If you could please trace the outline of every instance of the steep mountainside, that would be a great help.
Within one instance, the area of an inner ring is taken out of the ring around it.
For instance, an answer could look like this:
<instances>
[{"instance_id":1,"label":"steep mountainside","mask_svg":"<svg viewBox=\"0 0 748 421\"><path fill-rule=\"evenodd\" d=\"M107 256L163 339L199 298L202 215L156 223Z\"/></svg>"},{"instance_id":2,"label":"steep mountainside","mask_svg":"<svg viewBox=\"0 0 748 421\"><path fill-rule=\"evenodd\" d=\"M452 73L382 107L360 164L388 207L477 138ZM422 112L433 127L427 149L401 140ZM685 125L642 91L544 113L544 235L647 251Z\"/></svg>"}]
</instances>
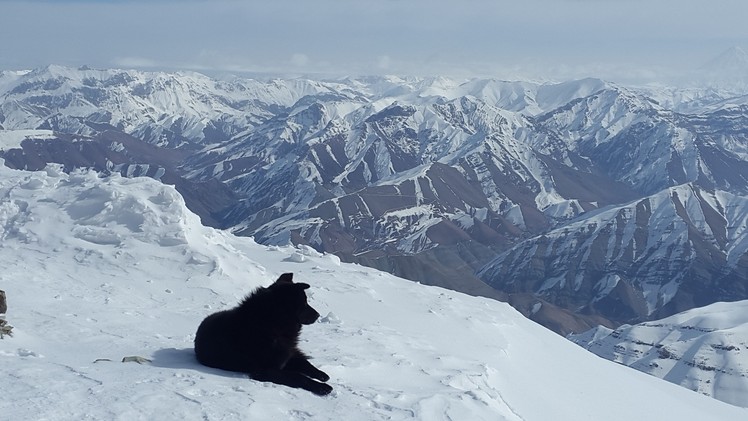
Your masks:
<instances>
[{"instance_id":1,"label":"steep mountainside","mask_svg":"<svg viewBox=\"0 0 748 421\"><path fill-rule=\"evenodd\" d=\"M730 303L717 303L701 308L694 309L660 320L633 325L625 325L613 330L602 327L594 329L579 335L574 335L569 338L581 346L602 357L653 375L695 391L738 406L748 407L748 300Z\"/></svg>"},{"instance_id":2,"label":"steep mountainside","mask_svg":"<svg viewBox=\"0 0 748 421\"><path fill-rule=\"evenodd\" d=\"M745 267L742 210L738 204L748 192L748 105L723 94L689 94L696 106L689 108L684 98L659 90L656 100L644 93L592 79L552 84L482 80L457 81L444 78L373 77L318 81L301 79L264 81L236 78L214 79L194 73L151 73L52 66L27 72L0 73L0 142L8 167L38 169L48 161L128 175L147 175L175 185L204 222L271 244L303 244L426 283L522 303L525 312L550 325L555 317L578 320L555 328L559 332L578 331L592 324L642 320L703 303L690 297L702 286L731 285L708 294L706 299L745 299L740 269ZM638 244L621 233L618 237L597 231L617 220L621 230L635 230ZM573 260L559 259L555 249L544 250L542 259L534 257L537 244L547 240ZM680 240L671 242L655 237L671 223ZM687 203L705 202L701 223ZM699 109L699 113L679 113L660 105L678 102L680 110ZM668 211L648 214L678 192ZM613 216L618 212L636 214L635 219ZM628 284L624 298L614 294ZM583 252L588 237L597 239ZM544 258L552 267L537 266ZM567 244L559 233L575 240Z\"/></svg>"},{"instance_id":3,"label":"steep mountainside","mask_svg":"<svg viewBox=\"0 0 748 421\"><path fill-rule=\"evenodd\" d=\"M691 184L685 184L667 189L654 195L593 213L535 238L523 242L503 253L483 269L481 276L497 288L509 292L531 292L565 308L577 308L581 313L598 314L617 323L623 323L662 317L694 307L720 301L739 300L746 296L748 281L748 198L721 191L709 191Z\"/></svg>"}]
</instances>

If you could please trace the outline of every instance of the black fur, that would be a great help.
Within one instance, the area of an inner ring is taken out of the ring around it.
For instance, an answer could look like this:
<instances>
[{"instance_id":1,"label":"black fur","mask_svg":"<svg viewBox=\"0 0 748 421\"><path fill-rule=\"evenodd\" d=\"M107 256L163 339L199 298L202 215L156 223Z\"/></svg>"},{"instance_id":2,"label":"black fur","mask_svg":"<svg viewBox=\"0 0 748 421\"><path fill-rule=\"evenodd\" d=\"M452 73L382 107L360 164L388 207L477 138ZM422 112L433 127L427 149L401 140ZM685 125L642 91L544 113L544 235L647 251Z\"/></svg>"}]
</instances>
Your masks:
<instances>
[{"instance_id":1,"label":"black fur","mask_svg":"<svg viewBox=\"0 0 748 421\"><path fill-rule=\"evenodd\" d=\"M195 339L195 351L198 361L203 365L226 370L246 373L255 380L272 382L292 387L305 389L319 395L326 395L332 391L332 387L322 382L329 380L329 376L312 365L297 346L298 338L302 325L315 323L320 314L308 304L305 291L310 285L303 283L292 283L292 273L285 273L273 284L266 288L259 288L245 298L237 307L215 313L205 318L198 328Z\"/></svg>"}]
</instances>

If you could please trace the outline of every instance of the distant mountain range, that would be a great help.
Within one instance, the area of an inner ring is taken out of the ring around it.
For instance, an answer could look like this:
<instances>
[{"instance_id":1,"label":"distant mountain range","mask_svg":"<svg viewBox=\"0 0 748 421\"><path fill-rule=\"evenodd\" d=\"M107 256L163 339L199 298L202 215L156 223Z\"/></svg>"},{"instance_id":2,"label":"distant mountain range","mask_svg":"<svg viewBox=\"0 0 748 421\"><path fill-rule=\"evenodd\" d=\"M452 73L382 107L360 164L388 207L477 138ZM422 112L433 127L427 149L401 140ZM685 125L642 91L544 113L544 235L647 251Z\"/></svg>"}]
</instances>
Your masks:
<instances>
[{"instance_id":1,"label":"distant mountain range","mask_svg":"<svg viewBox=\"0 0 748 421\"><path fill-rule=\"evenodd\" d=\"M30 71L0 72L0 147L7 166L39 170L48 162L61 162L68 171L81 166L133 176L145 175L175 185L205 224L228 229L266 244L302 244L425 283L507 300L528 316L561 333L580 332L598 324L638 323L716 301L747 299L748 255L748 96L727 89L632 89L592 78L555 84L482 79L461 81L444 78L369 77L332 80L213 78L194 73L154 73L51 66Z\"/></svg>"}]
</instances>

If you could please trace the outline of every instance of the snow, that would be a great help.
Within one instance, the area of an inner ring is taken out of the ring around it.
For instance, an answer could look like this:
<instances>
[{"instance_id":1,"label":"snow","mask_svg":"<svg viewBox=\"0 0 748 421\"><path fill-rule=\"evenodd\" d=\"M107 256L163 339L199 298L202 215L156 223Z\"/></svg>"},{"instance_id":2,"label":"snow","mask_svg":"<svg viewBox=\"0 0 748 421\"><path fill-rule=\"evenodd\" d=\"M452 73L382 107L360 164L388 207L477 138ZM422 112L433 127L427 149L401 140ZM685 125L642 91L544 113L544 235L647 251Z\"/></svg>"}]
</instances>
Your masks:
<instances>
[{"instance_id":1,"label":"snow","mask_svg":"<svg viewBox=\"0 0 748 421\"><path fill-rule=\"evenodd\" d=\"M621 280L620 276L616 274L606 274L595 286L596 295L592 301L597 301L602 299L606 297L618 284ZM578 282L581 283L581 280Z\"/></svg>"},{"instance_id":2,"label":"snow","mask_svg":"<svg viewBox=\"0 0 748 421\"><path fill-rule=\"evenodd\" d=\"M427 204L407 208L390 211L383 214L377 223L376 230L392 233L400 233L400 237L397 243L397 248L406 253L414 253L420 250L424 250L432 243L427 234L429 229L443 221L443 218L439 217L437 209L432 205ZM396 235L385 235L394 239ZM420 195L418 187L415 194ZM415 185L417 188L420 184L416 181ZM407 232L407 236L402 234Z\"/></svg>"},{"instance_id":3,"label":"snow","mask_svg":"<svg viewBox=\"0 0 748 421\"><path fill-rule=\"evenodd\" d=\"M186 420L201 419L378 420L382 419L463 420L700 420L745 419L747 412L597 357L521 316L507 304L414 283L304 248L258 246L252 239L201 226L174 189L147 178L100 177L90 172L62 173L57 166L33 173L0 168L0 285L7 293L9 307L7 318L15 336L0 340L0 414L7 420L38 419ZM305 391L249 380L243 375L198 366L192 350L195 329L206 314L233 306L254 287L269 284L282 272L294 272L297 280L311 283L310 302L324 317L303 331L300 345L331 378L332 395L322 398ZM133 356L148 358L142 364L120 360Z\"/></svg>"},{"instance_id":4,"label":"snow","mask_svg":"<svg viewBox=\"0 0 748 421\"><path fill-rule=\"evenodd\" d=\"M520 205L514 205L503 215L508 221L514 225L522 228L526 227L523 214Z\"/></svg>"},{"instance_id":5,"label":"snow","mask_svg":"<svg viewBox=\"0 0 748 421\"><path fill-rule=\"evenodd\" d=\"M54 138L54 133L50 130L0 130L0 151L5 150L20 148L23 141L27 139L47 139Z\"/></svg>"}]
</instances>

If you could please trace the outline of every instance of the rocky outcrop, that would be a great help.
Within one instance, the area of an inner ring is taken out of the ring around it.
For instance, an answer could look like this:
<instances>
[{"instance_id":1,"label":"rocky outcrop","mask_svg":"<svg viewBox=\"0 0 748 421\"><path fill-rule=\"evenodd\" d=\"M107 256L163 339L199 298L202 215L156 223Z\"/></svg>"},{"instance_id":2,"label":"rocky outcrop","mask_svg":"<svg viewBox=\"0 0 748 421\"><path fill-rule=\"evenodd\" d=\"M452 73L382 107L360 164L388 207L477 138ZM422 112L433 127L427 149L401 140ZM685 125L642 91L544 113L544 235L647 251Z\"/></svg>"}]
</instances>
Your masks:
<instances>
[{"instance_id":1,"label":"rocky outcrop","mask_svg":"<svg viewBox=\"0 0 748 421\"><path fill-rule=\"evenodd\" d=\"M1 290L0 291L0 315L4 315L7 311L7 300L5 291Z\"/></svg>"}]
</instances>

